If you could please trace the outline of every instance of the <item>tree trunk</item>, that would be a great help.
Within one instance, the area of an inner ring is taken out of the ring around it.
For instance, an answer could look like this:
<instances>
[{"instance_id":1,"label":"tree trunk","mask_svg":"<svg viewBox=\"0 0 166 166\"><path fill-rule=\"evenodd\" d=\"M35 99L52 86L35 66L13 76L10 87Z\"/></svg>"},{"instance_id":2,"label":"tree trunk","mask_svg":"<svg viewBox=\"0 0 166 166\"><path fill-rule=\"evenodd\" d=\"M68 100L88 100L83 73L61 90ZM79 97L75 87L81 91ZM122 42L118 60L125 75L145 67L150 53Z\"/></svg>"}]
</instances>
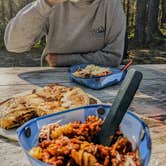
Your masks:
<instances>
[{"instance_id":1,"label":"tree trunk","mask_svg":"<svg viewBox=\"0 0 166 166\"><path fill-rule=\"evenodd\" d=\"M147 37L146 42L148 43L152 41L153 40L153 36L158 33L159 33L158 23L159 7L159 0L149 0L148 10L148 14L147 27Z\"/></svg>"},{"instance_id":2,"label":"tree trunk","mask_svg":"<svg viewBox=\"0 0 166 166\"><path fill-rule=\"evenodd\" d=\"M136 5L136 16L135 31L135 41L139 44L144 44L146 37L145 39L146 35L145 29L146 27L146 22L147 6L147 0L137 0Z\"/></svg>"},{"instance_id":3,"label":"tree trunk","mask_svg":"<svg viewBox=\"0 0 166 166\"><path fill-rule=\"evenodd\" d=\"M123 3L124 11L126 14L126 1L128 0L123 0Z\"/></svg>"},{"instance_id":4,"label":"tree trunk","mask_svg":"<svg viewBox=\"0 0 166 166\"><path fill-rule=\"evenodd\" d=\"M5 11L4 0L1 0L1 12L2 14L1 15L3 23L5 20Z\"/></svg>"},{"instance_id":5,"label":"tree trunk","mask_svg":"<svg viewBox=\"0 0 166 166\"><path fill-rule=\"evenodd\" d=\"M162 14L161 23L162 27L165 22L166 24L166 0L162 0L161 4L162 3L161 5L162 9Z\"/></svg>"},{"instance_id":6,"label":"tree trunk","mask_svg":"<svg viewBox=\"0 0 166 166\"><path fill-rule=\"evenodd\" d=\"M127 27L129 27L130 23L130 0L127 0L127 13L126 11L127 19Z\"/></svg>"},{"instance_id":7,"label":"tree trunk","mask_svg":"<svg viewBox=\"0 0 166 166\"><path fill-rule=\"evenodd\" d=\"M132 2L131 6L132 4L131 17L131 26L134 27L135 23L135 8L136 4L137 3L133 2Z\"/></svg>"},{"instance_id":8,"label":"tree trunk","mask_svg":"<svg viewBox=\"0 0 166 166\"><path fill-rule=\"evenodd\" d=\"M22 9L26 4L26 1L25 0L21 0L20 6L21 6Z\"/></svg>"},{"instance_id":9,"label":"tree trunk","mask_svg":"<svg viewBox=\"0 0 166 166\"><path fill-rule=\"evenodd\" d=\"M12 18L13 16L13 1L12 0L8 0L9 13L9 18Z\"/></svg>"},{"instance_id":10,"label":"tree trunk","mask_svg":"<svg viewBox=\"0 0 166 166\"><path fill-rule=\"evenodd\" d=\"M20 4L20 8L22 8L26 6L28 4L34 0L21 0Z\"/></svg>"}]
</instances>

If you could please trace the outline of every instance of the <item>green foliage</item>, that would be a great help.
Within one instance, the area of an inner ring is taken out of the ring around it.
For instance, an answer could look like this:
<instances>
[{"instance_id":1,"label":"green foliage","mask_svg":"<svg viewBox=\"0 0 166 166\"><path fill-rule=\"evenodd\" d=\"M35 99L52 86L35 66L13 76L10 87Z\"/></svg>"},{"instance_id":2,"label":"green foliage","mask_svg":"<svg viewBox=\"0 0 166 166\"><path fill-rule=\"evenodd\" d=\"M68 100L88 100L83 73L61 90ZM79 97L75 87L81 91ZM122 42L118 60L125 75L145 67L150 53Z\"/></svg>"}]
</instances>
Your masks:
<instances>
[{"instance_id":1,"label":"green foliage","mask_svg":"<svg viewBox=\"0 0 166 166\"><path fill-rule=\"evenodd\" d=\"M38 41L34 46L34 48L40 48L42 46L42 42L40 41Z\"/></svg>"},{"instance_id":2,"label":"green foliage","mask_svg":"<svg viewBox=\"0 0 166 166\"><path fill-rule=\"evenodd\" d=\"M166 36L166 23L164 23L161 27L160 29L163 35Z\"/></svg>"},{"instance_id":3,"label":"green foliage","mask_svg":"<svg viewBox=\"0 0 166 166\"><path fill-rule=\"evenodd\" d=\"M134 39L134 29L135 31L134 27L128 27L128 39L130 40Z\"/></svg>"},{"instance_id":4,"label":"green foliage","mask_svg":"<svg viewBox=\"0 0 166 166\"><path fill-rule=\"evenodd\" d=\"M40 41L36 42L36 44L32 47L35 48L43 48L45 45L45 37L43 37Z\"/></svg>"}]
</instances>

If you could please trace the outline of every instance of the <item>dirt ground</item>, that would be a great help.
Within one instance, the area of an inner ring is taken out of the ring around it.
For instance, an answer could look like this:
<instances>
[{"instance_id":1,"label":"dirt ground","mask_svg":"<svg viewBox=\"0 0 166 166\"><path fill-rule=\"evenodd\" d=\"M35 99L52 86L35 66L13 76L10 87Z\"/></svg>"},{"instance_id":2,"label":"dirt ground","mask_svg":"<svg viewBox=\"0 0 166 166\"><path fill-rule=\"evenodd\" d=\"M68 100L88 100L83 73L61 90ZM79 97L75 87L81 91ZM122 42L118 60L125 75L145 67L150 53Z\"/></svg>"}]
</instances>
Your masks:
<instances>
[{"instance_id":1,"label":"dirt ground","mask_svg":"<svg viewBox=\"0 0 166 166\"><path fill-rule=\"evenodd\" d=\"M33 67L40 66L40 58L42 51L43 50L32 50L31 52L19 54L11 53L7 52L4 48L3 50L0 50L0 67ZM128 52L129 58L133 58L135 64L166 64L166 48L161 50L162 49L147 49L149 48L143 49L134 49L130 48ZM125 63L125 62L126 61L122 62Z\"/></svg>"},{"instance_id":2,"label":"dirt ground","mask_svg":"<svg viewBox=\"0 0 166 166\"><path fill-rule=\"evenodd\" d=\"M40 61L41 51L37 50L32 50L31 52L18 54L14 53L11 53L7 51L4 49L2 50L0 50L0 67L33 67L40 66Z\"/></svg>"},{"instance_id":3,"label":"dirt ground","mask_svg":"<svg viewBox=\"0 0 166 166\"><path fill-rule=\"evenodd\" d=\"M137 64L166 64L166 50L159 50L143 49L135 49L137 50L131 49L129 52L129 57L133 59L134 59L134 63Z\"/></svg>"}]
</instances>

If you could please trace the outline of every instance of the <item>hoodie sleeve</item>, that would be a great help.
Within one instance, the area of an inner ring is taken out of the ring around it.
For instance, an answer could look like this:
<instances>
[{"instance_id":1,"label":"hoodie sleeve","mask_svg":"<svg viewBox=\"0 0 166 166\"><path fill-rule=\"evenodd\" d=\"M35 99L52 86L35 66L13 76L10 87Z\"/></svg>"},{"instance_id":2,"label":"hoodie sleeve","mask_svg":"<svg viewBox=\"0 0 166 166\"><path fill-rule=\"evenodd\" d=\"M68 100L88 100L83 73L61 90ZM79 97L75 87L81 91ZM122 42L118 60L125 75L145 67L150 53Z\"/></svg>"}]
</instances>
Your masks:
<instances>
[{"instance_id":1,"label":"hoodie sleeve","mask_svg":"<svg viewBox=\"0 0 166 166\"><path fill-rule=\"evenodd\" d=\"M123 57L124 47L125 38L126 28L126 19L125 15L123 11L122 5L120 0L116 0L112 2L114 2L114 6L112 12L110 12L111 10L108 11L111 13L107 13L107 14L110 19L109 23L110 25L107 36L108 37L108 41L106 46L102 49L95 52L92 52L80 54L61 55L57 55L57 66L68 66L79 63L88 63L103 64L107 66L111 65L112 66L116 66L120 65L121 62Z\"/></svg>"},{"instance_id":2,"label":"hoodie sleeve","mask_svg":"<svg viewBox=\"0 0 166 166\"><path fill-rule=\"evenodd\" d=\"M21 10L18 13L8 24L5 31L4 39L7 50L13 52L19 53L27 51L29 51L34 44L38 40L43 36L45 35L45 30L46 22L48 21L48 17L50 13L52 8L44 1L46 0L35 0L37 1L31 3L26 6Z\"/></svg>"}]
</instances>

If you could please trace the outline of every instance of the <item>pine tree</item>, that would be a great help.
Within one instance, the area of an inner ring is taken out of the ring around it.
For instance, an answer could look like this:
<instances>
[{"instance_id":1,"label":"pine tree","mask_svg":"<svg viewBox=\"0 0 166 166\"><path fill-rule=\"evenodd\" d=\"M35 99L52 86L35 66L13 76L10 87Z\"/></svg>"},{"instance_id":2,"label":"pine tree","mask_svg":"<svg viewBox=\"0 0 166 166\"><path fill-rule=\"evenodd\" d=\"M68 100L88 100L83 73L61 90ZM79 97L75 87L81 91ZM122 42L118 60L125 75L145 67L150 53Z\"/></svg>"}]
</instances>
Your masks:
<instances>
[{"instance_id":1,"label":"pine tree","mask_svg":"<svg viewBox=\"0 0 166 166\"><path fill-rule=\"evenodd\" d=\"M158 22L159 8L159 0L149 0L148 7L148 15L147 19L148 17L147 24L147 37L146 42L149 43L153 40L153 37L157 34L159 34L159 26Z\"/></svg>"},{"instance_id":2,"label":"pine tree","mask_svg":"<svg viewBox=\"0 0 166 166\"><path fill-rule=\"evenodd\" d=\"M136 5L136 16L135 31L135 40L137 43L138 44L144 44L146 37L146 31L145 33L146 26L146 21L147 5L147 0L137 0Z\"/></svg>"}]
</instances>

